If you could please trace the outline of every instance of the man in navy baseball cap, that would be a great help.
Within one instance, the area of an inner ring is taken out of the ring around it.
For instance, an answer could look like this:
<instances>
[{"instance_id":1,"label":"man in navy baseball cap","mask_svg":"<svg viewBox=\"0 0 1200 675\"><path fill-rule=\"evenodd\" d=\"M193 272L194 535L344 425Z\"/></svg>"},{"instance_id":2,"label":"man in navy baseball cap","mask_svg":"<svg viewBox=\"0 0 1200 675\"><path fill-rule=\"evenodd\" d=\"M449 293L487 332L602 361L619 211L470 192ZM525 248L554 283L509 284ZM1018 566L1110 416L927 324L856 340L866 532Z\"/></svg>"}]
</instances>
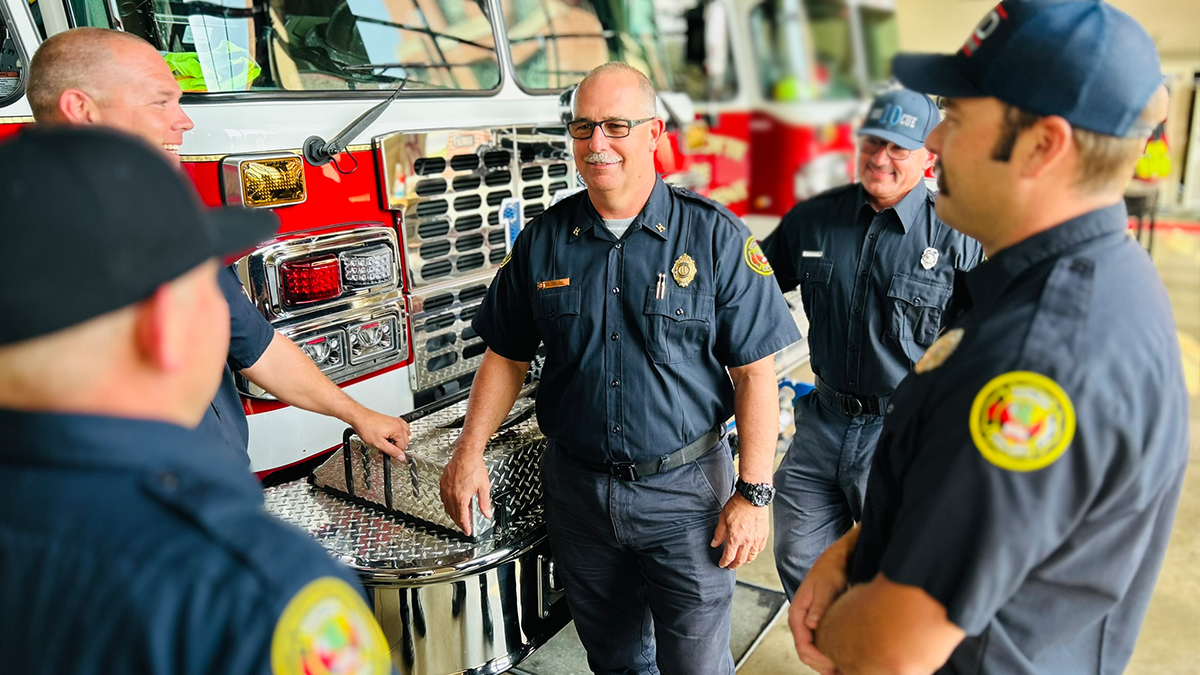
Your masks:
<instances>
[{"instance_id":1,"label":"man in navy baseball cap","mask_svg":"<svg viewBox=\"0 0 1200 675\"><path fill-rule=\"evenodd\" d=\"M861 136L872 136L908 150L915 150L923 147L927 136L940 120L939 112L932 99L925 95L909 89L900 88L880 94L872 103L865 120L857 133Z\"/></svg>"},{"instance_id":2,"label":"man in navy baseball cap","mask_svg":"<svg viewBox=\"0 0 1200 675\"><path fill-rule=\"evenodd\" d=\"M892 71L907 87L944 97L945 118L925 140L940 165L936 212L952 227L979 240L989 259L956 279L952 298L940 318L940 336L895 390L872 465L860 524L822 553L794 596L789 621L801 659L820 672L919 672L1024 675L1123 673L1131 655L1165 553L1188 459L1187 398L1170 301L1147 253L1129 235L1123 192L1153 128L1165 117L1167 97L1153 40L1130 16L1096 0L1006 0L986 15L954 56L897 56ZM892 282L897 320L925 305L927 293L904 293L910 272Z\"/></svg>"},{"instance_id":3,"label":"man in navy baseball cap","mask_svg":"<svg viewBox=\"0 0 1200 675\"><path fill-rule=\"evenodd\" d=\"M973 268L983 258L979 244L941 222L935 214L934 195L923 180L935 157L923 147L928 133L939 121L939 111L927 95L900 88L880 94L873 102L860 129L855 162L858 182L823 192L795 205L761 246L784 293L799 287L806 315L813 318L808 336L815 389L796 403L794 440L774 475L775 564L785 592L790 598L824 549L860 519L872 457L883 428L884 413L897 386L937 336L938 323L950 297L955 273Z\"/></svg>"}]
</instances>

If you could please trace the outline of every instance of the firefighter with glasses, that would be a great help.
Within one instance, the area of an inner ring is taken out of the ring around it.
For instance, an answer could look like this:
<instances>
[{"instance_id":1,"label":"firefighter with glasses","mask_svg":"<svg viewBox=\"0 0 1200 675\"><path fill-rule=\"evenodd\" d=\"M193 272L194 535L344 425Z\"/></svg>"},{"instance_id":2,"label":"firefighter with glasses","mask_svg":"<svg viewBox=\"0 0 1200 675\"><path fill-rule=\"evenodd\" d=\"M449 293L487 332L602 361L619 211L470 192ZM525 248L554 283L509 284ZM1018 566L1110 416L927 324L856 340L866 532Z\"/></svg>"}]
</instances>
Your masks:
<instances>
[{"instance_id":1,"label":"firefighter with glasses","mask_svg":"<svg viewBox=\"0 0 1200 675\"><path fill-rule=\"evenodd\" d=\"M745 226L720 205L664 183L655 173L654 151L664 131L653 88L643 74L624 64L612 63L592 71L578 87L570 130L576 164L588 187L530 221L505 260L472 324L489 348L474 382L463 432L442 480L442 502L461 527L468 528L473 497L490 518L490 483L482 457L484 446L512 406L540 342L548 349L536 405L540 427L552 441L541 466L550 544L566 587L567 598L592 671L603 674L733 675L729 643L735 570L766 546L778 409L773 354L801 337L755 240ZM735 411L741 444L740 479L736 483L724 423Z\"/></svg>"},{"instance_id":2,"label":"firefighter with glasses","mask_svg":"<svg viewBox=\"0 0 1200 675\"><path fill-rule=\"evenodd\" d=\"M981 260L980 244L945 225L934 212L934 196L922 179L936 159L923 145L927 134L939 121L938 111L931 98L900 88L875 99L859 132L857 183L831 190L795 206L762 244L782 291L800 288L810 326L809 343L816 388L795 405L795 439L775 475L776 565L786 593L791 597L820 553L861 519L868 471L892 392L938 335L943 311L951 294L955 272L969 270Z\"/></svg>"}]
</instances>

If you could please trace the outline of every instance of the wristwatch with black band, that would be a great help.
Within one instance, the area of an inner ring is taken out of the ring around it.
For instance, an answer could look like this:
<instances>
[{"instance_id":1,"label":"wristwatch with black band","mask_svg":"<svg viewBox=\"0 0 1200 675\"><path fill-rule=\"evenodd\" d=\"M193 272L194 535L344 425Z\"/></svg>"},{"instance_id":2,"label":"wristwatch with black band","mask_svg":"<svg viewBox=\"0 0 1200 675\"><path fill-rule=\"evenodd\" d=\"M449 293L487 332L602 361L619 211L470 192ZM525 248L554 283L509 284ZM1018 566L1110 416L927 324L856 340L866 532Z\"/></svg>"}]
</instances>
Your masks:
<instances>
[{"instance_id":1,"label":"wristwatch with black band","mask_svg":"<svg viewBox=\"0 0 1200 675\"><path fill-rule=\"evenodd\" d=\"M767 506L771 503L776 492L775 488L771 484L765 483L747 483L739 477L735 485L737 492L753 505L759 507L763 507Z\"/></svg>"}]
</instances>

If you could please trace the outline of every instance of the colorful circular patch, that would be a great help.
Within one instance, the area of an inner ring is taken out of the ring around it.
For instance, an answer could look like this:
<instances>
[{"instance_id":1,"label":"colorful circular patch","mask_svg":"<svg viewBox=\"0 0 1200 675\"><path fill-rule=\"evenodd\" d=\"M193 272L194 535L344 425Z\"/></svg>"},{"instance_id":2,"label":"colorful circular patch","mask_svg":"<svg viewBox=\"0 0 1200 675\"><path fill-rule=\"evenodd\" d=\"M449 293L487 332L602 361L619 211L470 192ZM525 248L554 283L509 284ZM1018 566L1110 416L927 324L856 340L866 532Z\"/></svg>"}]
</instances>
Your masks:
<instances>
[{"instance_id":1,"label":"colorful circular patch","mask_svg":"<svg viewBox=\"0 0 1200 675\"><path fill-rule=\"evenodd\" d=\"M307 584L288 603L278 621L274 633L271 650L272 671L274 675L385 675L391 672L387 642L376 620L356 590L344 581L335 577L323 577Z\"/></svg>"},{"instance_id":2,"label":"colorful circular patch","mask_svg":"<svg viewBox=\"0 0 1200 675\"><path fill-rule=\"evenodd\" d=\"M988 382L976 396L970 414L969 426L973 441L984 458L996 466L1013 471L1034 471L1050 465L1066 450L1073 438L1076 421L1072 403L1060 386L1051 379L1033 372L1017 371L1001 375Z\"/></svg>"},{"instance_id":3,"label":"colorful circular patch","mask_svg":"<svg viewBox=\"0 0 1200 675\"><path fill-rule=\"evenodd\" d=\"M769 262L763 253L759 244L756 238L752 236L746 240L744 247L744 259L746 263L752 270L761 275L768 276L773 275L773 270Z\"/></svg>"}]
</instances>

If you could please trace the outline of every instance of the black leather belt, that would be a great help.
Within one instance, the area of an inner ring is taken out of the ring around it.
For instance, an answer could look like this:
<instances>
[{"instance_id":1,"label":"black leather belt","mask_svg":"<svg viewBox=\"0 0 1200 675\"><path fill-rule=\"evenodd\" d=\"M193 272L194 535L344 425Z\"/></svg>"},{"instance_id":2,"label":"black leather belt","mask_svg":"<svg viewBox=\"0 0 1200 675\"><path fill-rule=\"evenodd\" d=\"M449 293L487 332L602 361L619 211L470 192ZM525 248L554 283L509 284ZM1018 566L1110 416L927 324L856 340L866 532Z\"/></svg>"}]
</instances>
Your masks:
<instances>
[{"instance_id":1,"label":"black leather belt","mask_svg":"<svg viewBox=\"0 0 1200 675\"><path fill-rule=\"evenodd\" d=\"M596 463L579 458L564 447L567 454L572 460L591 471L613 476L624 481L635 481L640 478L655 475L684 465L706 454L715 447L725 434L725 427L722 423L694 441L662 458L639 463L628 462Z\"/></svg>"},{"instance_id":2,"label":"black leather belt","mask_svg":"<svg viewBox=\"0 0 1200 675\"><path fill-rule=\"evenodd\" d=\"M889 397L865 397L842 393L829 386L818 377L815 388L819 394L845 414L852 417L864 415L881 415L886 409Z\"/></svg>"}]
</instances>

